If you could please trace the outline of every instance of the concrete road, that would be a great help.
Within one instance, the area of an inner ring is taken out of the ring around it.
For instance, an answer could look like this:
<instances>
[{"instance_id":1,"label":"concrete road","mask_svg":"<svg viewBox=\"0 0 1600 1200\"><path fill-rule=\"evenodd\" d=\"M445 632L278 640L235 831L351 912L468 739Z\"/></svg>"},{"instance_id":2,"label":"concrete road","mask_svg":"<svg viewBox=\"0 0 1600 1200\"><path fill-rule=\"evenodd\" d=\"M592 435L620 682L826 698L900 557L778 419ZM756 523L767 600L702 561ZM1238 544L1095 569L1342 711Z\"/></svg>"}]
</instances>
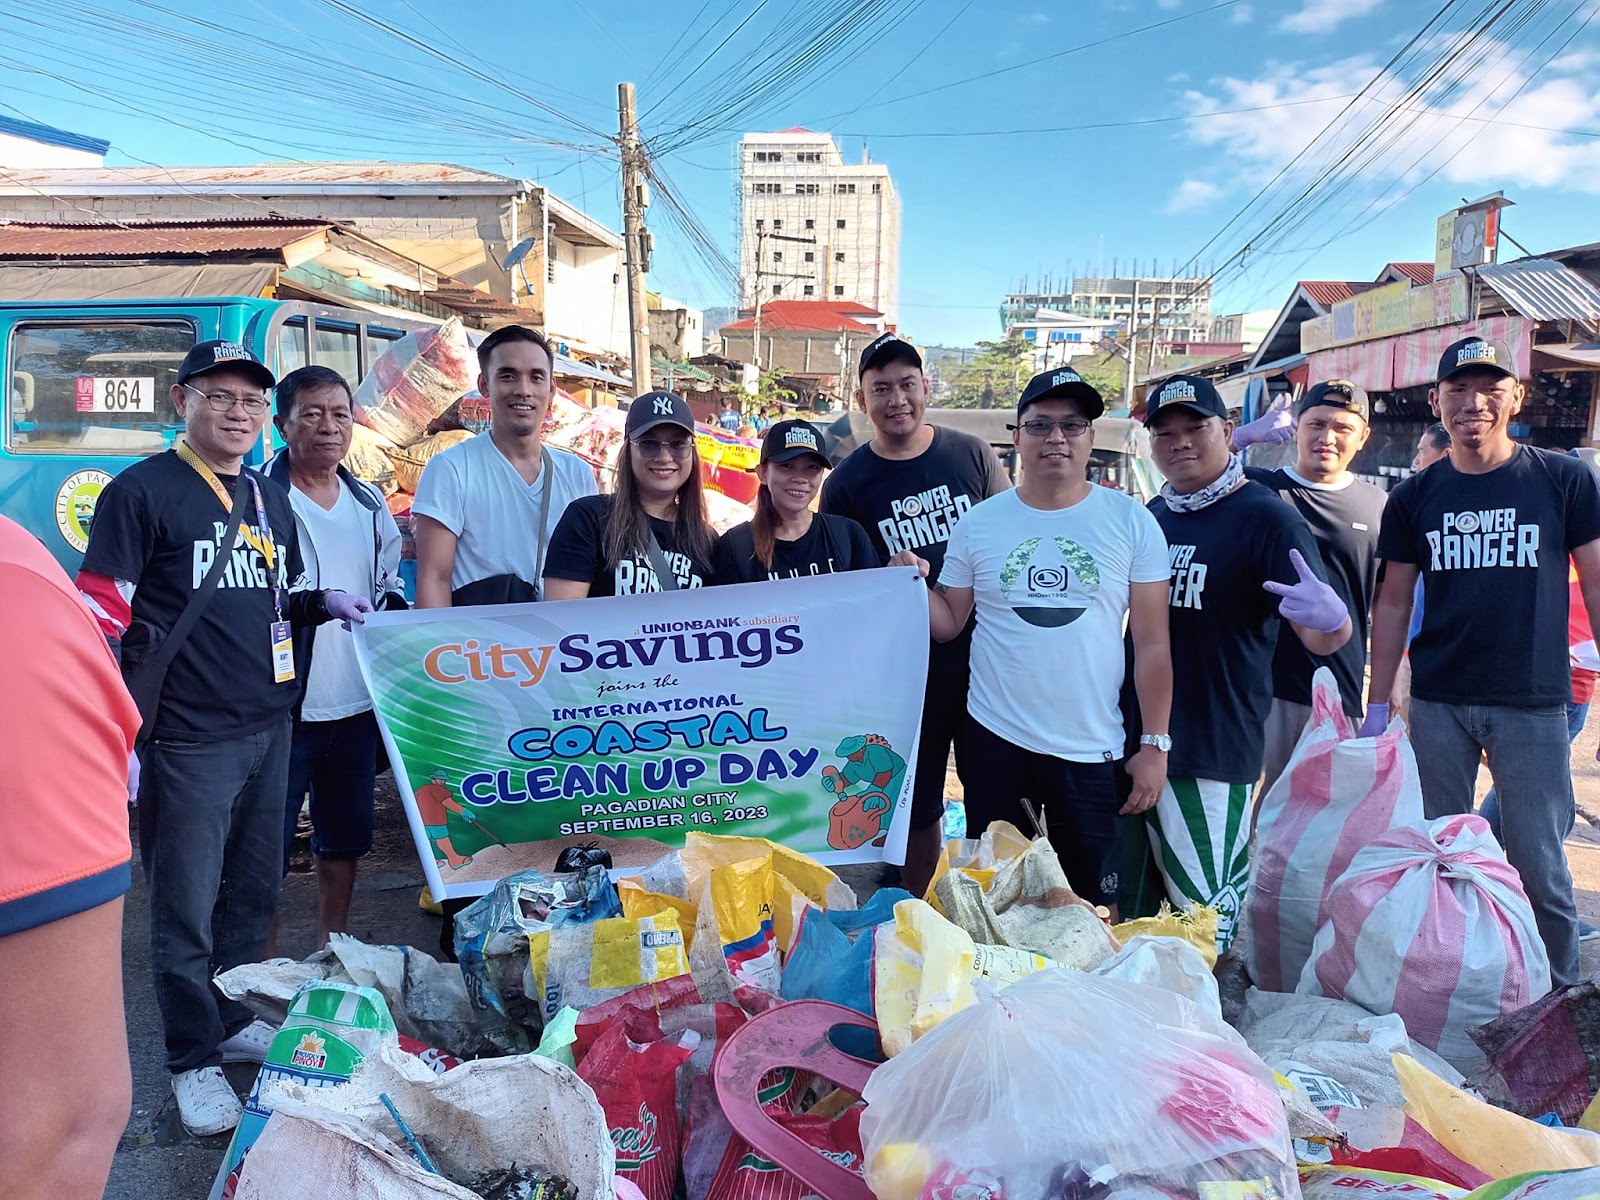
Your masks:
<instances>
[{"instance_id":1,"label":"concrete road","mask_svg":"<svg viewBox=\"0 0 1600 1200\"><path fill-rule=\"evenodd\" d=\"M187 1136L178 1119L164 1066L161 1028L149 974L147 918L142 874L136 865L134 887L128 898L124 943L126 1002L135 1102L129 1126L117 1154L106 1196L114 1200L200 1200L207 1195L231 1135L202 1139ZM370 943L409 944L434 954L438 941L440 920L419 910L417 900L424 878L391 780L381 779L374 851L363 861L352 918L352 935ZM314 952L316 895L302 833L294 872L284 884L281 906L280 952L300 959ZM1600 829L1580 817L1567 847L1582 917L1600 926ZM1573 748L1573 777L1580 807L1600 817L1600 765L1595 758L1600 729L1598 717ZM842 872L864 901L875 888L879 868L853 868ZM238 1065L225 1068L242 1096L253 1082L255 1067ZM1600 942L1585 944L1582 964L1588 975L1600 969ZM947 793L959 799L960 787L952 772ZM1486 773L1480 781L1480 794L1487 789Z\"/></svg>"}]
</instances>

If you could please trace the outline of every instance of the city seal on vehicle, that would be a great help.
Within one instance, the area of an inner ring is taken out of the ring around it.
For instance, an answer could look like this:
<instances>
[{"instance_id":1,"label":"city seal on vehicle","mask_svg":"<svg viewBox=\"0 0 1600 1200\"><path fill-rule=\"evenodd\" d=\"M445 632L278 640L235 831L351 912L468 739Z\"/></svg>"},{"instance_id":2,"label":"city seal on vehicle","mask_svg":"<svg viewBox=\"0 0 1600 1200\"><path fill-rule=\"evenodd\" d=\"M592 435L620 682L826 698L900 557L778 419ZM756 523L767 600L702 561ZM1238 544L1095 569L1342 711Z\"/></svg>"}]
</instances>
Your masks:
<instances>
[{"instance_id":1,"label":"city seal on vehicle","mask_svg":"<svg viewBox=\"0 0 1600 1200\"><path fill-rule=\"evenodd\" d=\"M57 489L55 504L55 518L58 531L75 552L83 553L87 547L90 526L96 503L103 489L111 482L112 476L101 470L87 469L70 474Z\"/></svg>"}]
</instances>

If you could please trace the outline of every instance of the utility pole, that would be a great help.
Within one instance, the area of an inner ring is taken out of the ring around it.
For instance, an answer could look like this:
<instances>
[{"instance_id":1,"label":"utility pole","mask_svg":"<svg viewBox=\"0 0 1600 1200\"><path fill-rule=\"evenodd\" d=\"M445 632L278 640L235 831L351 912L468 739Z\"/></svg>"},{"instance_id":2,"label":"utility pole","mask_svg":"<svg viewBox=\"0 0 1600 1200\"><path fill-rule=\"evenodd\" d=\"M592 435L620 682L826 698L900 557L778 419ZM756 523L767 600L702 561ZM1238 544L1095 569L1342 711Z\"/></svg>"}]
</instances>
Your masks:
<instances>
[{"instance_id":1,"label":"utility pole","mask_svg":"<svg viewBox=\"0 0 1600 1200\"><path fill-rule=\"evenodd\" d=\"M756 231L756 241L754 283L755 302L754 309L754 324L753 359L759 381L761 362L761 314L762 296L761 287L764 229L758 227Z\"/></svg>"},{"instance_id":2,"label":"utility pole","mask_svg":"<svg viewBox=\"0 0 1600 1200\"><path fill-rule=\"evenodd\" d=\"M631 365L636 397L645 394L652 387L646 282L651 239L644 226L644 214L649 202L644 176L645 158L638 135L634 84L622 83L618 85L619 105L619 146L622 174L622 200L631 343Z\"/></svg>"},{"instance_id":3,"label":"utility pole","mask_svg":"<svg viewBox=\"0 0 1600 1200\"><path fill-rule=\"evenodd\" d=\"M1137 330L1139 291L1138 280L1134 277L1132 301L1128 323L1129 333L1126 368L1124 404L1131 410L1133 404L1135 381L1135 362L1137 354Z\"/></svg>"},{"instance_id":4,"label":"utility pole","mask_svg":"<svg viewBox=\"0 0 1600 1200\"><path fill-rule=\"evenodd\" d=\"M1159 291L1153 302L1153 313L1150 342L1147 358L1147 376L1154 374L1157 344L1160 339L1161 329L1160 325L1162 301Z\"/></svg>"}]
</instances>

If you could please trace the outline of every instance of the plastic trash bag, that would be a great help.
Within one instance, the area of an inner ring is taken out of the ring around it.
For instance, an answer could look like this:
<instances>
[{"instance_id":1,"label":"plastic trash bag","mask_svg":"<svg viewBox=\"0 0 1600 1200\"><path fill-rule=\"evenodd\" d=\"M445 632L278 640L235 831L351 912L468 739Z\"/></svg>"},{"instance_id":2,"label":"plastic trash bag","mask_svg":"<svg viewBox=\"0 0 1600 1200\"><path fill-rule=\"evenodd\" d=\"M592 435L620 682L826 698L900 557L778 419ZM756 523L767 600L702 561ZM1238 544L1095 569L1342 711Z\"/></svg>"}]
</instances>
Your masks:
<instances>
[{"instance_id":1,"label":"plastic trash bag","mask_svg":"<svg viewBox=\"0 0 1600 1200\"><path fill-rule=\"evenodd\" d=\"M1124 945L1136 937L1145 936L1165 937L1181 940L1195 948L1203 958L1208 970L1214 970L1218 959L1217 938L1220 914L1217 909L1200 905L1184 911L1173 910L1168 901L1162 900L1155 915L1127 920L1112 927L1112 935Z\"/></svg>"},{"instance_id":2,"label":"plastic trash bag","mask_svg":"<svg viewBox=\"0 0 1600 1200\"><path fill-rule=\"evenodd\" d=\"M1416 827L1393 829L1371 840L1355 856L1326 898L1324 921L1296 989L1299 993L1340 997L1376 1013L1394 1013L1403 1018L1409 1038L1438 1052L1460 1070L1470 1071L1484 1063L1484 1055L1467 1031L1521 1008L1550 992L1548 958L1517 871L1509 865L1482 818L1468 814L1439 818Z\"/></svg>"},{"instance_id":3,"label":"plastic trash bag","mask_svg":"<svg viewBox=\"0 0 1600 1200\"><path fill-rule=\"evenodd\" d=\"M1168 937L1139 936L1126 943L1121 951L1095 968L1093 973L1100 977L1166 989L1183 996L1222 1021L1220 994L1216 979L1200 951L1186 941Z\"/></svg>"},{"instance_id":4,"label":"plastic trash bag","mask_svg":"<svg viewBox=\"0 0 1600 1200\"><path fill-rule=\"evenodd\" d=\"M913 899L910 894L899 888L884 888L875 893L863 909L832 911L811 907L803 914L794 944L785 963L782 984L783 1000L818 999L836 1003L870 1016L874 1013L872 990L874 927L893 921L897 903Z\"/></svg>"},{"instance_id":5,"label":"plastic trash bag","mask_svg":"<svg viewBox=\"0 0 1600 1200\"><path fill-rule=\"evenodd\" d=\"M401 491L415 494L424 469L431 458L442 451L470 439L475 435L465 430L445 430L424 438L406 447L393 447L387 452L392 464L395 481Z\"/></svg>"},{"instance_id":6,"label":"plastic trash bag","mask_svg":"<svg viewBox=\"0 0 1600 1200\"><path fill-rule=\"evenodd\" d=\"M1260 803L1251 878L1245 904L1249 933L1247 945L1249 975L1256 985L1270 991L1293 991L1325 914L1326 895L1360 848L1384 830L1423 822L1422 798L1414 755L1399 720L1378 737L1359 739L1343 709L1331 671L1320 667L1314 675L1312 716L1281 776Z\"/></svg>"},{"instance_id":7,"label":"plastic trash bag","mask_svg":"<svg viewBox=\"0 0 1600 1200\"><path fill-rule=\"evenodd\" d=\"M341 464L357 478L374 485L387 497L400 490L396 474L395 465L390 456L390 452L398 452L398 447L383 435L360 424L352 426L352 443Z\"/></svg>"},{"instance_id":8,"label":"plastic trash bag","mask_svg":"<svg viewBox=\"0 0 1600 1200\"><path fill-rule=\"evenodd\" d=\"M450 319L442 325L415 330L390 344L358 386L354 395L356 420L402 448L423 439L430 423L472 388L478 364L459 317Z\"/></svg>"},{"instance_id":9,"label":"plastic trash bag","mask_svg":"<svg viewBox=\"0 0 1600 1200\"><path fill-rule=\"evenodd\" d=\"M1590 1168L1561 1172L1533 1172L1495 1181L1475 1190L1468 1195L1467 1200L1569 1200L1590 1200L1600 1194L1600 1169Z\"/></svg>"},{"instance_id":10,"label":"plastic trash bag","mask_svg":"<svg viewBox=\"0 0 1600 1200\"><path fill-rule=\"evenodd\" d=\"M974 984L983 979L998 987L1055 965L1041 955L1004 946L977 945L964 931L937 913L931 906L916 900L902 900L894 906L894 921L875 927L873 947L873 997L881 1047L887 1056L899 1054L945 1019L977 1001Z\"/></svg>"},{"instance_id":11,"label":"plastic trash bag","mask_svg":"<svg viewBox=\"0 0 1600 1200\"><path fill-rule=\"evenodd\" d=\"M1355 1195L1383 1200L1459 1200L1468 1194L1465 1189L1422 1177L1340 1166L1306 1165L1301 1168L1300 1183L1303 1200L1340 1200Z\"/></svg>"},{"instance_id":12,"label":"plastic trash bag","mask_svg":"<svg viewBox=\"0 0 1600 1200\"><path fill-rule=\"evenodd\" d=\"M1285 1115L1271 1071L1238 1038L1180 996L1152 988L1060 969L1034 974L955 1014L902 1054L875 1070L863 1093L868 1107L861 1123L869 1184L879 1197L931 1195L981 1179L1007 1200L1043 1200L1110 1183L1122 1194L1243 1195L1234 1184L1275 1189L1259 1193L1295 1198L1299 1185Z\"/></svg>"},{"instance_id":13,"label":"plastic trash bag","mask_svg":"<svg viewBox=\"0 0 1600 1200\"><path fill-rule=\"evenodd\" d=\"M469 997L487 1038L504 1053L527 1053L538 1045L544 1024L568 1001L575 1007L588 1007L577 995L584 992L594 949L594 922L621 916L621 906L605 866L594 865L580 872L552 877L531 869L508 876L454 918L456 952ZM568 927L583 931L571 939L553 936Z\"/></svg>"}]
</instances>

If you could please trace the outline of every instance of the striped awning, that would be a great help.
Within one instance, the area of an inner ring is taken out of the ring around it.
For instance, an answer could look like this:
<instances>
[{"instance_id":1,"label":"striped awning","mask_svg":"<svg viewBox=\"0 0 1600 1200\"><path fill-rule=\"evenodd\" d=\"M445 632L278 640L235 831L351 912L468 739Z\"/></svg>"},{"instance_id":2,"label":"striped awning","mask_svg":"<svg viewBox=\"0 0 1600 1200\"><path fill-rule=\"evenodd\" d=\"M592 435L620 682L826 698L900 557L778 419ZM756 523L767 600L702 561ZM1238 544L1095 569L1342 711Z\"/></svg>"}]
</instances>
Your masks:
<instances>
[{"instance_id":1,"label":"striped awning","mask_svg":"<svg viewBox=\"0 0 1600 1200\"><path fill-rule=\"evenodd\" d=\"M1435 382L1439 360L1446 346L1473 333L1504 341L1511 348L1519 376L1525 378L1531 373L1530 344L1535 322L1523 316L1505 315L1486 318L1472 325L1443 327L1328 349L1310 355L1310 378L1313 383L1331 379L1349 379L1370 392L1388 392Z\"/></svg>"}]
</instances>

